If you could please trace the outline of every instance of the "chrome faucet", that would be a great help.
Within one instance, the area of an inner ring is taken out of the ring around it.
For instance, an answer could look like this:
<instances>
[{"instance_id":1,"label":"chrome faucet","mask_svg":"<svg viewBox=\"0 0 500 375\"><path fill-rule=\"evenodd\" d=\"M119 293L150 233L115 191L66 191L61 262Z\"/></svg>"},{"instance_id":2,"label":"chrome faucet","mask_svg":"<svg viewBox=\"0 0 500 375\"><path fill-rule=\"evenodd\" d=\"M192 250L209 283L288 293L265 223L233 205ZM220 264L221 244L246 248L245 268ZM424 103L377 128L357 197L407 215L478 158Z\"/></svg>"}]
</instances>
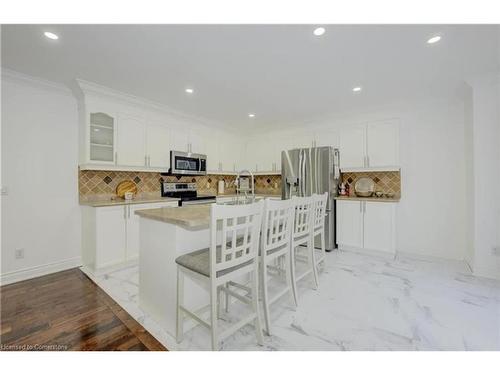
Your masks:
<instances>
[{"instance_id":1,"label":"chrome faucet","mask_svg":"<svg viewBox=\"0 0 500 375\"><path fill-rule=\"evenodd\" d=\"M255 199L254 176L251 171L247 170L241 170L238 174L235 181L235 184L237 188L237 203L239 200L239 196L241 195L241 191L239 188L240 180L240 176L243 174L249 174L251 179L251 194L253 202ZM244 192L245 199L245 203L247 201L248 197L248 192L246 189Z\"/></svg>"}]
</instances>

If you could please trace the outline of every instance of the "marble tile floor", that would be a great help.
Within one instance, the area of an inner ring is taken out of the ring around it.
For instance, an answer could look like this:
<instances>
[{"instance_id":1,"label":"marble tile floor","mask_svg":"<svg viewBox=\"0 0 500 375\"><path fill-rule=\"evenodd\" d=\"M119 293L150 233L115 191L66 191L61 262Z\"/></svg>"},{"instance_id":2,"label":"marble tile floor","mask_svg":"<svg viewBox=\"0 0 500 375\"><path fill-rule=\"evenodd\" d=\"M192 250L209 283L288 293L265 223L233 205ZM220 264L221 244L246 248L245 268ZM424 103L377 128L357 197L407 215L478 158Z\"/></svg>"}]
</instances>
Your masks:
<instances>
[{"instance_id":1,"label":"marble tile floor","mask_svg":"<svg viewBox=\"0 0 500 375\"><path fill-rule=\"evenodd\" d=\"M314 291L307 277L299 285L299 307L294 310L287 294L272 305L273 336L265 336L265 346L257 345L253 326L248 325L232 336L226 339L222 345L223 350L395 350L403 351L416 350L500 350L500 282L472 276L466 265L461 262L422 258L399 255L395 260L355 253L335 251L327 255L326 265L320 275L320 288ZM209 331L199 325L188 332L180 345L138 306L138 266L130 266L92 279L166 347L170 350L210 350ZM231 321L238 317L239 307L234 305L222 320Z\"/></svg>"}]
</instances>

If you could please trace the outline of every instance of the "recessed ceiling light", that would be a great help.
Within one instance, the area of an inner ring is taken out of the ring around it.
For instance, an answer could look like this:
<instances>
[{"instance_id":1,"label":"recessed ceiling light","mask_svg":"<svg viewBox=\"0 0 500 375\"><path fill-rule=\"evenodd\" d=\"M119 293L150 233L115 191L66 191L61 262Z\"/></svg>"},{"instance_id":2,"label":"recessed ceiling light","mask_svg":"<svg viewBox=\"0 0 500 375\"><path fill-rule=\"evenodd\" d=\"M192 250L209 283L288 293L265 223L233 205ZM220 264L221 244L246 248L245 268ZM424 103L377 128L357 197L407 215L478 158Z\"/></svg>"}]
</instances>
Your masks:
<instances>
[{"instance_id":1,"label":"recessed ceiling light","mask_svg":"<svg viewBox=\"0 0 500 375\"><path fill-rule=\"evenodd\" d=\"M186 93L190 94L194 93L194 90L191 88L186 88L185 91Z\"/></svg>"},{"instance_id":2,"label":"recessed ceiling light","mask_svg":"<svg viewBox=\"0 0 500 375\"><path fill-rule=\"evenodd\" d=\"M100 130L101 129L95 128L94 127L94 132L99 132Z\"/></svg>"},{"instance_id":3,"label":"recessed ceiling light","mask_svg":"<svg viewBox=\"0 0 500 375\"><path fill-rule=\"evenodd\" d=\"M433 44L439 42L441 40L441 36L434 36L427 40L428 45L429 44Z\"/></svg>"},{"instance_id":4,"label":"recessed ceiling light","mask_svg":"<svg viewBox=\"0 0 500 375\"><path fill-rule=\"evenodd\" d=\"M351 90L354 92L360 92L362 89L362 87L361 87L357 86L359 87L355 87Z\"/></svg>"},{"instance_id":5,"label":"recessed ceiling light","mask_svg":"<svg viewBox=\"0 0 500 375\"><path fill-rule=\"evenodd\" d=\"M319 36L323 35L326 31L327 30L323 27L318 27L314 29L313 33L315 36Z\"/></svg>"},{"instance_id":6,"label":"recessed ceiling light","mask_svg":"<svg viewBox=\"0 0 500 375\"><path fill-rule=\"evenodd\" d=\"M248 116L250 118L254 118L255 116L255 114L253 113L249 113Z\"/></svg>"},{"instance_id":7,"label":"recessed ceiling light","mask_svg":"<svg viewBox=\"0 0 500 375\"><path fill-rule=\"evenodd\" d=\"M45 37L49 38L50 39L55 40L59 39L58 35L55 34L51 32L44 32Z\"/></svg>"}]
</instances>

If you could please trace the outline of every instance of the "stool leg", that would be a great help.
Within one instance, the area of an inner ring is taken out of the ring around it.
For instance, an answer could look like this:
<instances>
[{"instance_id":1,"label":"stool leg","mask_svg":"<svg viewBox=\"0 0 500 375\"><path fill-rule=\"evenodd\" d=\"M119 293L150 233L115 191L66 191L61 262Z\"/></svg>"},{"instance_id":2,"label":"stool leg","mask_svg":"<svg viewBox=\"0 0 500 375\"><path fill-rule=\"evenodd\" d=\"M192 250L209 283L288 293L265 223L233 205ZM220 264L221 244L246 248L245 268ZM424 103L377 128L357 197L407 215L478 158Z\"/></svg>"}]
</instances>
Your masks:
<instances>
[{"instance_id":1,"label":"stool leg","mask_svg":"<svg viewBox=\"0 0 500 375\"><path fill-rule=\"evenodd\" d=\"M326 250L325 237L325 233L323 229L320 233L321 239L322 260L323 264L323 270L326 266Z\"/></svg>"},{"instance_id":2,"label":"stool leg","mask_svg":"<svg viewBox=\"0 0 500 375\"><path fill-rule=\"evenodd\" d=\"M266 263L262 260L260 272L260 276L262 281L262 300L264 312L265 323L266 331L268 335L271 335L270 323L269 300L268 296L267 273L267 267Z\"/></svg>"},{"instance_id":3,"label":"stool leg","mask_svg":"<svg viewBox=\"0 0 500 375\"><path fill-rule=\"evenodd\" d=\"M259 296L259 276L258 261L255 261L255 265L253 274L252 287L252 304L254 312L256 315L254 322L255 322L255 327L256 331L257 341L259 345L263 345L264 341L260 316L260 311L258 302Z\"/></svg>"},{"instance_id":4,"label":"stool leg","mask_svg":"<svg viewBox=\"0 0 500 375\"><path fill-rule=\"evenodd\" d=\"M211 332L212 350L218 350L218 339L217 334L218 336L217 317L217 287L213 284L213 280L212 282L210 294L211 312Z\"/></svg>"},{"instance_id":5,"label":"stool leg","mask_svg":"<svg viewBox=\"0 0 500 375\"><path fill-rule=\"evenodd\" d=\"M182 272L178 266L177 269L177 302L176 319L177 323L176 338L177 343L180 343L183 339L183 334L184 330L183 329L184 315L181 310L181 306L183 305L184 280L184 276Z\"/></svg>"},{"instance_id":6,"label":"stool leg","mask_svg":"<svg viewBox=\"0 0 500 375\"><path fill-rule=\"evenodd\" d=\"M292 248L291 250L289 266L290 266L291 281L292 287L292 292L294 297L295 305L298 306L298 296L296 280L295 267L295 247L292 243Z\"/></svg>"},{"instance_id":7,"label":"stool leg","mask_svg":"<svg viewBox=\"0 0 500 375\"><path fill-rule=\"evenodd\" d=\"M285 256L285 274L286 280L289 290L292 301L296 309L298 306L293 289L292 280L292 276L291 263L290 265L291 259L290 252L288 252Z\"/></svg>"},{"instance_id":8,"label":"stool leg","mask_svg":"<svg viewBox=\"0 0 500 375\"><path fill-rule=\"evenodd\" d=\"M229 312L230 296L228 293L225 293L225 312L227 313ZM226 289L229 289L229 283L226 283L225 286Z\"/></svg>"},{"instance_id":9,"label":"stool leg","mask_svg":"<svg viewBox=\"0 0 500 375\"><path fill-rule=\"evenodd\" d=\"M310 266L312 270L313 276L314 285L314 289L317 289L319 285L318 275L316 259L315 254L314 241L314 237L312 237L308 244L309 256L309 260Z\"/></svg>"}]
</instances>

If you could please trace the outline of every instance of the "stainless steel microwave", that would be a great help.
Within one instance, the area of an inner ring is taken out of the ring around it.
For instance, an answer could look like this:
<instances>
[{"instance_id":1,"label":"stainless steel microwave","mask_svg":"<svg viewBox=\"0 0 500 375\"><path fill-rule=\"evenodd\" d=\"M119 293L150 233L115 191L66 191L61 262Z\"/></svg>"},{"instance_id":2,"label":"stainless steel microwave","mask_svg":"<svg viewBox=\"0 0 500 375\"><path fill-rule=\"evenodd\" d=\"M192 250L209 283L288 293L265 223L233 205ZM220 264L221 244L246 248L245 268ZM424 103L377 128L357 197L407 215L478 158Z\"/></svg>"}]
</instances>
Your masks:
<instances>
[{"instance_id":1,"label":"stainless steel microwave","mask_svg":"<svg viewBox=\"0 0 500 375\"><path fill-rule=\"evenodd\" d=\"M207 171L205 166L207 165L206 160L207 159L206 155L177 151L170 151L170 173L176 175L206 175Z\"/></svg>"}]
</instances>

